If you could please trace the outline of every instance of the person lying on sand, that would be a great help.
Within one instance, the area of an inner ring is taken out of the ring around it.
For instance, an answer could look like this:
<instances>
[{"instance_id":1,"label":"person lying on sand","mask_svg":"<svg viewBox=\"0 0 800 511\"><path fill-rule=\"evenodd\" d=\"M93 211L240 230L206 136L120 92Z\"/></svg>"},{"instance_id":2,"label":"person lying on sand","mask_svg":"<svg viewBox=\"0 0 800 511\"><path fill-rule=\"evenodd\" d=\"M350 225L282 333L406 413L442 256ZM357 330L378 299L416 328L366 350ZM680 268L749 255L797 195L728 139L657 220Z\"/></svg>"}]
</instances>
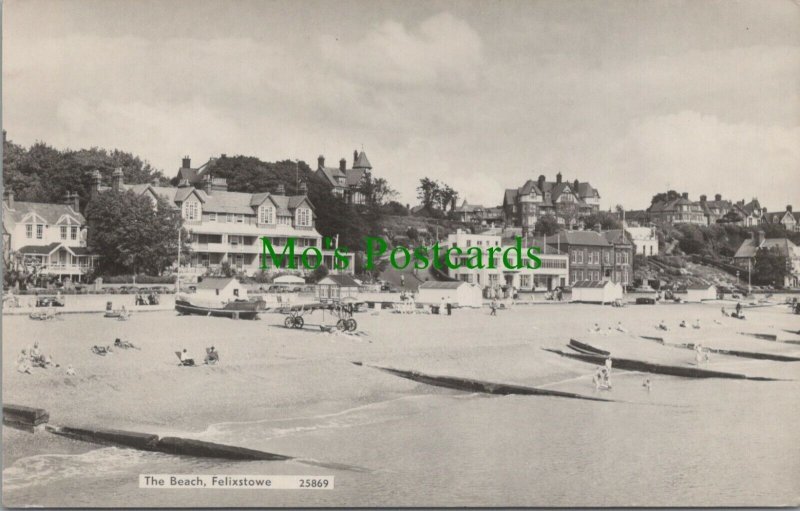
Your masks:
<instances>
[{"instance_id":1,"label":"person lying on sand","mask_svg":"<svg viewBox=\"0 0 800 511\"><path fill-rule=\"evenodd\" d=\"M682 328L686 328L687 326L686 322L687 321L683 320L681 321L679 326Z\"/></svg>"},{"instance_id":2,"label":"person lying on sand","mask_svg":"<svg viewBox=\"0 0 800 511\"><path fill-rule=\"evenodd\" d=\"M599 333L601 330L601 328L598 323L595 323L588 331L591 333Z\"/></svg>"},{"instance_id":3,"label":"person lying on sand","mask_svg":"<svg viewBox=\"0 0 800 511\"><path fill-rule=\"evenodd\" d=\"M94 345L91 349L91 351L98 355L105 356L106 354L113 353L113 351L110 346L102 346Z\"/></svg>"},{"instance_id":4,"label":"person lying on sand","mask_svg":"<svg viewBox=\"0 0 800 511\"><path fill-rule=\"evenodd\" d=\"M696 319L696 320L692 326L695 329L699 329L701 328L700 324L700 320L698 319Z\"/></svg>"},{"instance_id":5,"label":"person lying on sand","mask_svg":"<svg viewBox=\"0 0 800 511\"><path fill-rule=\"evenodd\" d=\"M179 365L184 366L196 366L193 358L189 357L187 350L184 348L182 352L178 352L178 356L180 361Z\"/></svg>"},{"instance_id":6,"label":"person lying on sand","mask_svg":"<svg viewBox=\"0 0 800 511\"><path fill-rule=\"evenodd\" d=\"M620 332L626 333L629 331L625 328L624 328L620 320L618 323L616 327L616 330Z\"/></svg>"},{"instance_id":7,"label":"person lying on sand","mask_svg":"<svg viewBox=\"0 0 800 511\"><path fill-rule=\"evenodd\" d=\"M663 319L657 326L658 329L666 331L668 330L668 328L664 322Z\"/></svg>"},{"instance_id":8,"label":"person lying on sand","mask_svg":"<svg viewBox=\"0 0 800 511\"><path fill-rule=\"evenodd\" d=\"M140 349L132 343L128 341L122 341L118 338L116 338L114 342L114 346L118 348L125 349Z\"/></svg>"}]
</instances>

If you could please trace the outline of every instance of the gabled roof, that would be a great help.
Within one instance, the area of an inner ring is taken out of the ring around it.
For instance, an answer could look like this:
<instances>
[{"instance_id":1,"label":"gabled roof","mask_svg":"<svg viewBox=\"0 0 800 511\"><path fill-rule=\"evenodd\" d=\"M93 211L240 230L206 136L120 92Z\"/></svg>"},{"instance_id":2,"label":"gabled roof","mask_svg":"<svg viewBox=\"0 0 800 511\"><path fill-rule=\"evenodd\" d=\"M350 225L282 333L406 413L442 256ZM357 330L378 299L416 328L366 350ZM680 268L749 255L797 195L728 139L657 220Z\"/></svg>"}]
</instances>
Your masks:
<instances>
[{"instance_id":1,"label":"gabled roof","mask_svg":"<svg viewBox=\"0 0 800 511\"><path fill-rule=\"evenodd\" d=\"M48 255L55 251L62 244L59 242L54 242L47 245L30 245L24 246L18 250L22 255Z\"/></svg>"},{"instance_id":2,"label":"gabled roof","mask_svg":"<svg viewBox=\"0 0 800 511\"><path fill-rule=\"evenodd\" d=\"M202 281L197 283L195 287L197 290L204 289L223 289L236 280L237 279L232 278L218 277L204 277Z\"/></svg>"},{"instance_id":3,"label":"gabled roof","mask_svg":"<svg viewBox=\"0 0 800 511\"><path fill-rule=\"evenodd\" d=\"M23 201L15 201L13 210L9 209L5 202L3 204L3 215L14 221L15 223L19 223L23 218L29 214L36 214L51 225L55 225L63 215L70 215L84 225L86 219L71 206L66 204L46 203L29 202Z\"/></svg>"},{"instance_id":4,"label":"gabled roof","mask_svg":"<svg viewBox=\"0 0 800 511\"><path fill-rule=\"evenodd\" d=\"M606 239L609 243L616 244L626 244L630 243L630 239L623 229L610 229L601 233Z\"/></svg>"},{"instance_id":5,"label":"gabled roof","mask_svg":"<svg viewBox=\"0 0 800 511\"><path fill-rule=\"evenodd\" d=\"M749 239L745 240L739 248L734 256L736 258L750 258L754 257L759 249L766 249L777 248L784 257L792 258L796 245L787 238L767 238L759 245L757 240Z\"/></svg>"},{"instance_id":6,"label":"gabled roof","mask_svg":"<svg viewBox=\"0 0 800 511\"><path fill-rule=\"evenodd\" d=\"M354 168L352 169L346 169L345 176L346 174L346 186L355 186L359 185L367 170L368 169L362 168Z\"/></svg>"},{"instance_id":7,"label":"gabled roof","mask_svg":"<svg viewBox=\"0 0 800 511\"><path fill-rule=\"evenodd\" d=\"M557 243L571 245L596 246L601 246L608 247L612 246L604 234L599 233L595 231L562 231L555 236L552 241L548 238L548 242L551 246Z\"/></svg>"},{"instance_id":8,"label":"gabled roof","mask_svg":"<svg viewBox=\"0 0 800 511\"><path fill-rule=\"evenodd\" d=\"M581 281L578 281L573 284L571 288L602 288L609 284L614 286L614 283L610 281L596 281L585 280Z\"/></svg>"},{"instance_id":9,"label":"gabled roof","mask_svg":"<svg viewBox=\"0 0 800 511\"><path fill-rule=\"evenodd\" d=\"M338 178L342 177L346 178L346 176L339 168L333 167L321 167L317 169L317 173L322 175L329 183L331 185L335 187L342 186L342 185L338 183Z\"/></svg>"}]
</instances>

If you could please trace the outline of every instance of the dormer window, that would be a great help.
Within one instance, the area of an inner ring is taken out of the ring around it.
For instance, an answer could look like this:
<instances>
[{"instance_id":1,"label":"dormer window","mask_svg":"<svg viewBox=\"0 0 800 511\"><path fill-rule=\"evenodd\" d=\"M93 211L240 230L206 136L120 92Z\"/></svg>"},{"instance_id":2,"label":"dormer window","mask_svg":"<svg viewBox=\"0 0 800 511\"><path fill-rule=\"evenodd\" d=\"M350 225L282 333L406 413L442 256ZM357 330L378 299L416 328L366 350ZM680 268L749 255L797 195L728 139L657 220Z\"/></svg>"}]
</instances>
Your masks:
<instances>
[{"instance_id":1,"label":"dormer window","mask_svg":"<svg viewBox=\"0 0 800 511\"><path fill-rule=\"evenodd\" d=\"M258 216L258 222L262 224L274 224L274 207L270 205L263 205L259 207Z\"/></svg>"},{"instance_id":2,"label":"dormer window","mask_svg":"<svg viewBox=\"0 0 800 511\"><path fill-rule=\"evenodd\" d=\"M191 200L184 203L183 211L184 213L184 218L188 221L198 221L200 218L200 206L198 200Z\"/></svg>"},{"instance_id":3,"label":"dormer window","mask_svg":"<svg viewBox=\"0 0 800 511\"><path fill-rule=\"evenodd\" d=\"M298 226L307 227L311 226L311 213L310 209L306 208L298 208L296 214L296 225Z\"/></svg>"}]
</instances>

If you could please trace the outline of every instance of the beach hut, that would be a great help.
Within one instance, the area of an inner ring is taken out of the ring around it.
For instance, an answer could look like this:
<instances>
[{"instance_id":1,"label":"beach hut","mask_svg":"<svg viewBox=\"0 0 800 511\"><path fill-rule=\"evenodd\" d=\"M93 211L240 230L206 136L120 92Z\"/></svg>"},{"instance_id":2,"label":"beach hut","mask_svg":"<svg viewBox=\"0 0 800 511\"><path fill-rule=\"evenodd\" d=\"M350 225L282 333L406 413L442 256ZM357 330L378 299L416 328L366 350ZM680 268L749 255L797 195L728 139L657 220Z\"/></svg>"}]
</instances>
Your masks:
<instances>
[{"instance_id":1,"label":"beach hut","mask_svg":"<svg viewBox=\"0 0 800 511\"><path fill-rule=\"evenodd\" d=\"M317 284L317 296L319 300L323 302L334 301L338 301L346 297L357 298L359 290L359 284L353 277L347 274L338 274L336 275L329 275L320 280Z\"/></svg>"},{"instance_id":2,"label":"beach hut","mask_svg":"<svg viewBox=\"0 0 800 511\"><path fill-rule=\"evenodd\" d=\"M237 279L233 278L211 277L205 277L195 285L197 298L215 301L227 301L239 299L247 299L247 290Z\"/></svg>"},{"instance_id":3,"label":"beach hut","mask_svg":"<svg viewBox=\"0 0 800 511\"><path fill-rule=\"evenodd\" d=\"M620 284L609 281L590 281L587 280L574 283L572 287L572 302L599 303L603 304L612 302L617 299L621 300L623 296L623 290Z\"/></svg>"},{"instance_id":4,"label":"beach hut","mask_svg":"<svg viewBox=\"0 0 800 511\"><path fill-rule=\"evenodd\" d=\"M462 307L482 307L482 294L479 286L462 281L426 281L419 286L417 301L421 303L438 305L443 302Z\"/></svg>"},{"instance_id":5,"label":"beach hut","mask_svg":"<svg viewBox=\"0 0 800 511\"><path fill-rule=\"evenodd\" d=\"M692 284L687 286L685 300L688 302L698 302L706 300L713 300L717 298L717 291L716 286L705 284Z\"/></svg>"},{"instance_id":6,"label":"beach hut","mask_svg":"<svg viewBox=\"0 0 800 511\"><path fill-rule=\"evenodd\" d=\"M301 277L296 276L292 275L285 275L278 277L273 280L273 284L278 284L282 285L291 286L299 285L301 286L305 284L305 280Z\"/></svg>"}]
</instances>

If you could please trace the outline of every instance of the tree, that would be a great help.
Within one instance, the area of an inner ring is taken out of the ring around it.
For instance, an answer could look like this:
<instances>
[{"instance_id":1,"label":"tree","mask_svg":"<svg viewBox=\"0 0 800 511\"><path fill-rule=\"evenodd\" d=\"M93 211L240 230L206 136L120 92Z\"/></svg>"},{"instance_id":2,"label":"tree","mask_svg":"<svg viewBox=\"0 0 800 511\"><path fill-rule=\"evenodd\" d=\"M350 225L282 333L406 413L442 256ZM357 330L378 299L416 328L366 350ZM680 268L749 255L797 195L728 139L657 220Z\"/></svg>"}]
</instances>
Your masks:
<instances>
[{"instance_id":1,"label":"tree","mask_svg":"<svg viewBox=\"0 0 800 511\"><path fill-rule=\"evenodd\" d=\"M438 201L440 193L439 183L426 177L420 180L420 184L417 188L417 196L421 203L426 209L431 210Z\"/></svg>"},{"instance_id":2,"label":"tree","mask_svg":"<svg viewBox=\"0 0 800 511\"><path fill-rule=\"evenodd\" d=\"M455 209L455 205L459 196L458 192L452 188L448 185L442 184L439 191L438 201L443 212L448 210L452 211Z\"/></svg>"},{"instance_id":3,"label":"tree","mask_svg":"<svg viewBox=\"0 0 800 511\"><path fill-rule=\"evenodd\" d=\"M172 208L165 200L158 198L155 209L149 197L127 192L106 191L95 196L87 205L85 214L90 236L88 242L89 250L101 256L99 264L99 272L107 274L134 273L160 274L177 259L179 231L182 242L182 251L188 252L188 235L182 228L181 212Z\"/></svg>"},{"instance_id":4,"label":"tree","mask_svg":"<svg viewBox=\"0 0 800 511\"><path fill-rule=\"evenodd\" d=\"M358 190L364 195L366 206L374 208L384 205L389 200L395 198L398 194L388 183L385 178L373 178L370 173L367 172Z\"/></svg>"},{"instance_id":5,"label":"tree","mask_svg":"<svg viewBox=\"0 0 800 511\"><path fill-rule=\"evenodd\" d=\"M664 193L659 193L653 196L651 200L651 204L655 204L657 202L666 202L674 200L680 198L681 196L677 191L673 190L669 190L668 192Z\"/></svg>"},{"instance_id":6,"label":"tree","mask_svg":"<svg viewBox=\"0 0 800 511\"><path fill-rule=\"evenodd\" d=\"M322 264L311 272L307 279L307 283L311 284L316 283L326 277L330 273L326 265Z\"/></svg>"},{"instance_id":7,"label":"tree","mask_svg":"<svg viewBox=\"0 0 800 511\"><path fill-rule=\"evenodd\" d=\"M535 233L542 235L551 236L561 231L563 227L553 215L542 215L537 221L535 227Z\"/></svg>"},{"instance_id":8,"label":"tree","mask_svg":"<svg viewBox=\"0 0 800 511\"><path fill-rule=\"evenodd\" d=\"M756 253L753 264L752 273L752 283L759 285L783 285L787 274L787 260L777 247L772 247L768 249L759 249Z\"/></svg>"},{"instance_id":9,"label":"tree","mask_svg":"<svg viewBox=\"0 0 800 511\"><path fill-rule=\"evenodd\" d=\"M599 226L603 230L618 229L622 228L621 223L616 214L608 212L598 212L585 216L583 219L584 227L589 230L594 229Z\"/></svg>"}]
</instances>

